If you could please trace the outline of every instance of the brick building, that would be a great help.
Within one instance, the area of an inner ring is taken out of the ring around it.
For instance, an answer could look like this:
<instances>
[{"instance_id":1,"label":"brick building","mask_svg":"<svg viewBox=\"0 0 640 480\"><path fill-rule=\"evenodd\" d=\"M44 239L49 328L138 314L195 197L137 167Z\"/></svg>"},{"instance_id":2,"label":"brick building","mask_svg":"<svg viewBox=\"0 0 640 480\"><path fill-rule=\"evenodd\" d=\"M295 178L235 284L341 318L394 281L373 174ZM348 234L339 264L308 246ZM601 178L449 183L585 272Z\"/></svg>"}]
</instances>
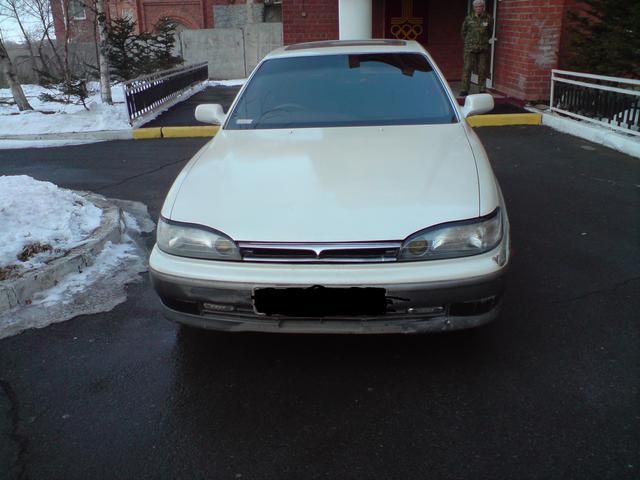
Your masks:
<instances>
[{"instance_id":1,"label":"brick building","mask_svg":"<svg viewBox=\"0 0 640 480\"><path fill-rule=\"evenodd\" d=\"M492 45L491 77L488 81L489 86L500 92L519 99L536 100L548 98L550 70L558 67L566 53L567 10L575 7L576 0L486 0L488 10L495 19L495 40ZM427 48L449 80L457 80L461 77L463 48L460 30L464 17L471 8L471 0L450 0L446 2L435 0L371 0L372 34L373 38L405 38L416 39ZM338 37L339 0L283 0L283 29L285 44L317 40L333 39Z\"/></svg>"},{"instance_id":2,"label":"brick building","mask_svg":"<svg viewBox=\"0 0 640 480\"><path fill-rule=\"evenodd\" d=\"M462 43L460 28L464 17L471 8L471 0L313 0L106 0L110 16L131 16L143 30L151 30L160 17L166 16L175 21L181 29L194 29L235 26L222 21L221 15L225 8L246 5L248 15L271 15L282 22L284 44L339 38L340 3L353 2L365 6L367 18L371 18L371 35L375 38L399 38L416 39L430 51L448 79L454 81L460 78L462 69ZM488 11L494 16L496 25L492 47L489 87L515 98L530 100L544 99L548 96L550 70L557 67L566 52L566 10L575 7L576 0L486 0ZM52 0L58 38L64 27L60 6L67 2L69 13L73 18L74 38L91 38L93 21L90 12L83 12L81 0Z\"/></svg>"},{"instance_id":3,"label":"brick building","mask_svg":"<svg viewBox=\"0 0 640 480\"><path fill-rule=\"evenodd\" d=\"M230 27L214 20L216 10L246 5L245 0L105 0L107 15L112 18L121 17L129 17L135 21L140 31L151 31L160 18L169 17L177 24L178 30L223 27ZM85 6L87 0L50 0L53 14L56 34L57 38L65 38L65 32L69 29L69 37L77 41L93 41L94 15L90 8ZM259 15L261 22L265 16L269 21L281 21L281 0L250 0L248 5L249 15Z\"/></svg>"}]
</instances>

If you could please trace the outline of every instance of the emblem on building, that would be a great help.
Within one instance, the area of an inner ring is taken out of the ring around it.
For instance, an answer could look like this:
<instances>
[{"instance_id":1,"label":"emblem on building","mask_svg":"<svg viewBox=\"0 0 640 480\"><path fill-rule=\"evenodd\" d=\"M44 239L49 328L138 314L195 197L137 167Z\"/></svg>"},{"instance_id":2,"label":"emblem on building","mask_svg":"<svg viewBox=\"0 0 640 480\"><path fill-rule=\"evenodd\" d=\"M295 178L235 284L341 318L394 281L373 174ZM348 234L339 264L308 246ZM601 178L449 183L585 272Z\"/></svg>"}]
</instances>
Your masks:
<instances>
[{"instance_id":1,"label":"emblem on building","mask_svg":"<svg viewBox=\"0 0 640 480\"><path fill-rule=\"evenodd\" d=\"M395 38L405 40L414 40L420 36L423 32L423 17L419 17L413 16L413 0L402 0L402 9L400 17L391 17L391 33Z\"/></svg>"}]
</instances>

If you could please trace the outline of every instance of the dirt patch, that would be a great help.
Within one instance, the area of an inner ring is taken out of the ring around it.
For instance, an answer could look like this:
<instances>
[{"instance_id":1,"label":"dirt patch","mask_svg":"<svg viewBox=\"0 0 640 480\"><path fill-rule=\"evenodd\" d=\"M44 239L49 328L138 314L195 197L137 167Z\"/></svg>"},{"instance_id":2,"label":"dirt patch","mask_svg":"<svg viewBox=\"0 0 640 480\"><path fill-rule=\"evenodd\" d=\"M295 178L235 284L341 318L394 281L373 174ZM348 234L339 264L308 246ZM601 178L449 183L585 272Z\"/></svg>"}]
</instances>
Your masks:
<instances>
[{"instance_id":1,"label":"dirt patch","mask_svg":"<svg viewBox=\"0 0 640 480\"><path fill-rule=\"evenodd\" d=\"M45 252L52 252L52 247L48 244L42 244L37 242L30 244L26 245L23 249L18 255L17 257L20 261L24 262L35 255Z\"/></svg>"},{"instance_id":2,"label":"dirt patch","mask_svg":"<svg viewBox=\"0 0 640 480\"><path fill-rule=\"evenodd\" d=\"M0 267L0 281L3 281L17 275L21 267L17 265L11 265L4 267Z\"/></svg>"}]
</instances>

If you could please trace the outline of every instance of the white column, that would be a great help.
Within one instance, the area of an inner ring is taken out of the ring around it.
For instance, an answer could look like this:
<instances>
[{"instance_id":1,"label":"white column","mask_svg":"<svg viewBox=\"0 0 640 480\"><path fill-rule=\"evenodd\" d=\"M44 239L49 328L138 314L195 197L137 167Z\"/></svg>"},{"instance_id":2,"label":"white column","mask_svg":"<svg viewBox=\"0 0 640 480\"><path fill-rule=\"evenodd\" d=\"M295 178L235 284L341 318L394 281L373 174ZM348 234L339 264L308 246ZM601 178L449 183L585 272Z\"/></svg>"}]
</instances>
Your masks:
<instances>
[{"instance_id":1,"label":"white column","mask_svg":"<svg viewBox=\"0 0 640 480\"><path fill-rule=\"evenodd\" d=\"M339 0L339 36L340 40L360 40L372 38L372 0Z\"/></svg>"}]
</instances>

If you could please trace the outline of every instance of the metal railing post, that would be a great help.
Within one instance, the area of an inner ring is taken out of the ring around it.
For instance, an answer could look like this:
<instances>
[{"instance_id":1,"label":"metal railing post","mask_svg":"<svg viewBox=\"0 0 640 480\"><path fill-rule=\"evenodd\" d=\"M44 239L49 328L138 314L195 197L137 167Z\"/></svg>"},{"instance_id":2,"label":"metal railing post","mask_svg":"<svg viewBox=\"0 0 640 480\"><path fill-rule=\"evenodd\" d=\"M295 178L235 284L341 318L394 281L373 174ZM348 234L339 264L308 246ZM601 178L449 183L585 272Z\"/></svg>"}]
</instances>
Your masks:
<instances>
[{"instance_id":1,"label":"metal railing post","mask_svg":"<svg viewBox=\"0 0 640 480\"><path fill-rule=\"evenodd\" d=\"M554 109L554 86L555 74L556 70L554 68L551 73L551 77L550 96L550 108L552 112Z\"/></svg>"}]
</instances>

